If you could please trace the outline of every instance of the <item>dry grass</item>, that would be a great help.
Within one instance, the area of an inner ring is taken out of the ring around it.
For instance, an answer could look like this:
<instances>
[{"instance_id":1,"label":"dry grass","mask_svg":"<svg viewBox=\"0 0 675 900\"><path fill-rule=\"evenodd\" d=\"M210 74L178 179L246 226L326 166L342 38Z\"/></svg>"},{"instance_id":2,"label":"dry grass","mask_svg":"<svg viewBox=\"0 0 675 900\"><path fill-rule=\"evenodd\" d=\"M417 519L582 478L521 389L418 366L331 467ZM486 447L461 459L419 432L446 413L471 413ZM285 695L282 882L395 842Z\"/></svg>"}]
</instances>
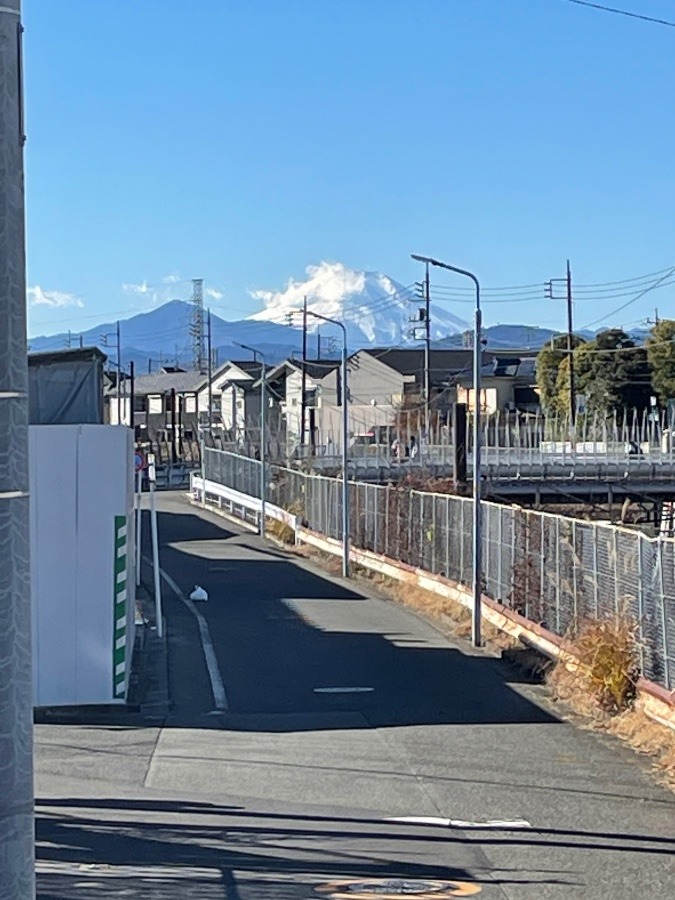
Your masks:
<instances>
[{"instance_id":1,"label":"dry grass","mask_svg":"<svg viewBox=\"0 0 675 900\"><path fill-rule=\"evenodd\" d=\"M290 526L275 519L267 519L266 524L266 533L275 538L282 543L288 545L294 544L295 540L295 535L294 531Z\"/></svg>"},{"instance_id":2,"label":"dry grass","mask_svg":"<svg viewBox=\"0 0 675 900\"><path fill-rule=\"evenodd\" d=\"M602 620L585 620L580 626L572 642L580 661L578 665L562 662L557 664L548 678L548 683L558 699L562 700L576 713L584 717L591 728L611 734L629 744L635 751L653 758L654 768L670 787L675 788L675 731L653 720L644 713L636 702L637 664L639 650L636 625L627 618L618 621Z\"/></svg>"},{"instance_id":3,"label":"dry grass","mask_svg":"<svg viewBox=\"0 0 675 900\"><path fill-rule=\"evenodd\" d=\"M587 619L581 622L572 641L578 665L562 662L557 665L550 676L550 683L559 697L584 714L601 714L617 715L632 707L635 697L638 674L638 660L637 625L628 618L614 620Z\"/></svg>"},{"instance_id":4,"label":"dry grass","mask_svg":"<svg viewBox=\"0 0 675 900\"><path fill-rule=\"evenodd\" d=\"M266 518L266 532L285 545L293 545L295 542L295 535L294 530L290 526L275 519ZM287 510L292 516L304 516L304 507L300 502L291 503Z\"/></svg>"}]
</instances>

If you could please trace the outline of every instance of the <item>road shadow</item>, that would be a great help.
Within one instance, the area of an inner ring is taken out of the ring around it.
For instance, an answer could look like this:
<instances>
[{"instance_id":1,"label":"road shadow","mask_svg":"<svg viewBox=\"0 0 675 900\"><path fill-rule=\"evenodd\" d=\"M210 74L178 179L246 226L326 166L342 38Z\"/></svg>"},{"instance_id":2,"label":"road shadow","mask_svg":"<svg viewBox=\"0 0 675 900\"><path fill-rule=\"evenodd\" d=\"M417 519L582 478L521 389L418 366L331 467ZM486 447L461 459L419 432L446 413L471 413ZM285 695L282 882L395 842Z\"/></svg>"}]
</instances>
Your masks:
<instances>
[{"instance_id":1,"label":"road shadow","mask_svg":"<svg viewBox=\"0 0 675 900\"><path fill-rule=\"evenodd\" d=\"M199 514L186 504L185 511L158 513L162 567L180 589L180 596L165 582L162 592L167 634L170 711L161 723L179 727L275 732L312 731L427 725L555 724L560 720L513 688L520 677L496 658L465 653L454 647L429 624L400 607L382 600L365 603L369 598L353 586L320 574L287 554L265 545L255 536L238 534ZM40 711L37 721L55 724L113 724L135 728L146 723L137 709L81 709ZM227 709L215 710L213 687L203 647L205 625L227 694ZM209 601L190 608L185 599L197 583L208 589ZM144 545L149 547L149 529L146 515Z\"/></svg>"},{"instance_id":2,"label":"road shadow","mask_svg":"<svg viewBox=\"0 0 675 900\"><path fill-rule=\"evenodd\" d=\"M162 566L186 595L196 583L207 588L210 600L197 607L208 628L230 707L224 715L207 717L214 712L212 692L201 643L199 622L174 590L164 590L169 652L169 682L172 706L168 724L205 727L274 732L432 724L513 724L554 723L559 720L514 689L509 682L519 680L496 658L466 654L448 644L432 626L398 607L393 617L382 600L383 611L368 613L362 608L367 597L354 587L317 573L281 551L268 549L254 536L235 535L189 509L186 513L160 512L159 532L162 537Z\"/></svg>"},{"instance_id":3,"label":"road shadow","mask_svg":"<svg viewBox=\"0 0 675 900\"><path fill-rule=\"evenodd\" d=\"M535 884L581 887L573 873L543 869L523 875L514 870L495 875L480 868L472 871L449 860L471 856L474 838L465 833L437 833L428 828L411 829L370 819L322 816L300 816L243 811L209 804L163 802L159 809L154 801L46 799L38 802L36 822L38 873L38 898L45 900L83 900L97 894L152 897L164 900L186 896L205 898L218 897L266 900L300 900L324 894L314 892L322 883L349 880L401 879L459 881L483 886L486 896L496 896L500 885ZM521 844L531 840L523 835Z\"/></svg>"}]
</instances>

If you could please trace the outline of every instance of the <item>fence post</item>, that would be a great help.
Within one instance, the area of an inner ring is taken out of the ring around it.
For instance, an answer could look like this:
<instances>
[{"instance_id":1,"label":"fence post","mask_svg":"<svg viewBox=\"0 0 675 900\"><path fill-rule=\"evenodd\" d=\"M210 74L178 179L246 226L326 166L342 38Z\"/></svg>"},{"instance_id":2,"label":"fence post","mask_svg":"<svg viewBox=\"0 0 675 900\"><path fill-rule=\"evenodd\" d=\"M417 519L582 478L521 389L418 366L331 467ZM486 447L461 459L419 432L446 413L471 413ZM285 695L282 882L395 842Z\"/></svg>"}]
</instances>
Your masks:
<instances>
[{"instance_id":1,"label":"fence post","mask_svg":"<svg viewBox=\"0 0 675 900\"><path fill-rule=\"evenodd\" d=\"M464 575L464 545L465 541L464 528L464 513L465 503L460 499L460 517L461 525L459 534L460 538L460 564L458 581L463 584L465 584ZM448 542L449 540L449 530L448 532Z\"/></svg>"},{"instance_id":2,"label":"fence post","mask_svg":"<svg viewBox=\"0 0 675 900\"><path fill-rule=\"evenodd\" d=\"M490 585L490 557L492 524L493 510L491 505L483 502L484 518L485 526L483 529L483 536L486 545L482 554L483 562L483 577L487 594L491 594Z\"/></svg>"},{"instance_id":3,"label":"fence post","mask_svg":"<svg viewBox=\"0 0 675 900\"><path fill-rule=\"evenodd\" d=\"M572 574L573 596L573 611L574 619L573 624L575 629L576 629L578 618L577 576L577 562L576 539L576 520L572 519Z\"/></svg>"},{"instance_id":4,"label":"fence post","mask_svg":"<svg viewBox=\"0 0 675 900\"><path fill-rule=\"evenodd\" d=\"M502 581L503 575L502 545L503 539L503 524L502 519L503 515L503 511L500 507L498 513L498 550L497 554L498 572L497 576L498 580L498 589L496 599L503 603L504 602L503 595L504 594Z\"/></svg>"},{"instance_id":5,"label":"fence post","mask_svg":"<svg viewBox=\"0 0 675 900\"><path fill-rule=\"evenodd\" d=\"M561 612L560 608L561 604L561 592L560 585L561 579L560 562L560 517L556 516L556 523L556 596L556 633L560 634L560 626Z\"/></svg>"},{"instance_id":6,"label":"fence post","mask_svg":"<svg viewBox=\"0 0 675 900\"><path fill-rule=\"evenodd\" d=\"M526 512L522 513L525 524L525 576L524 581L525 591L525 616L528 617L529 601L529 597L531 589L530 566L530 525L529 518ZM514 608L521 608L517 592L516 545L515 534L516 530L514 526L512 537L512 553L513 589L513 602ZM519 514L517 510L513 514L517 521Z\"/></svg>"},{"instance_id":7,"label":"fence post","mask_svg":"<svg viewBox=\"0 0 675 900\"><path fill-rule=\"evenodd\" d=\"M544 602L545 568L545 539L544 518L541 514L537 513L540 535L540 572L539 595L539 608L540 618L544 618L541 614L543 611Z\"/></svg>"},{"instance_id":8,"label":"fence post","mask_svg":"<svg viewBox=\"0 0 675 900\"><path fill-rule=\"evenodd\" d=\"M664 578L663 553L663 541L661 537L658 538L659 577L659 590L661 605L661 621L662 633L664 682L667 688L671 688L670 673L670 666L668 644L668 624L666 610L665 585Z\"/></svg>"},{"instance_id":9,"label":"fence post","mask_svg":"<svg viewBox=\"0 0 675 900\"><path fill-rule=\"evenodd\" d=\"M638 536L638 615L639 619L638 624L640 664L640 671L643 676L645 674L644 659L644 598L643 575L643 537L640 533Z\"/></svg>"},{"instance_id":10,"label":"fence post","mask_svg":"<svg viewBox=\"0 0 675 900\"><path fill-rule=\"evenodd\" d=\"M450 524L450 508L451 498L446 495L444 499L445 505L445 522L446 524L444 536L445 566L445 574L447 578L452 578L457 581L461 581L461 571L460 573L460 577L456 577L456 573L450 573L450 548L449 544ZM460 531L460 545L463 541L463 536Z\"/></svg>"},{"instance_id":11,"label":"fence post","mask_svg":"<svg viewBox=\"0 0 675 900\"><path fill-rule=\"evenodd\" d=\"M437 542L436 519L436 514L437 494L432 494L432 530L431 553L431 570L435 575L436 571L436 546Z\"/></svg>"},{"instance_id":12,"label":"fence post","mask_svg":"<svg viewBox=\"0 0 675 900\"><path fill-rule=\"evenodd\" d=\"M613 550L614 584L615 582L615 617L618 618L619 614L619 576L618 553L618 532L615 526L612 530Z\"/></svg>"},{"instance_id":13,"label":"fence post","mask_svg":"<svg viewBox=\"0 0 675 900\"><path fill-rule=\"evenodd\" d=\"M420 512L419 519L419 532L418 547L417 564L419 568L424 569L425 557L425 544L424 519L425 495L420 492L419 497Z\"/></svg>"},{"instance_id":14,"label":"fence post","mask_svg":"<svg viewBox=\"0 0 675 900\"><path fill-rule=\"evenodd\" d=\"M594 594L594 613L596 620L599 616L599 608L598 571L598 528L597 523L593 523L593 552Z\"/></svg>"}]
</instances>

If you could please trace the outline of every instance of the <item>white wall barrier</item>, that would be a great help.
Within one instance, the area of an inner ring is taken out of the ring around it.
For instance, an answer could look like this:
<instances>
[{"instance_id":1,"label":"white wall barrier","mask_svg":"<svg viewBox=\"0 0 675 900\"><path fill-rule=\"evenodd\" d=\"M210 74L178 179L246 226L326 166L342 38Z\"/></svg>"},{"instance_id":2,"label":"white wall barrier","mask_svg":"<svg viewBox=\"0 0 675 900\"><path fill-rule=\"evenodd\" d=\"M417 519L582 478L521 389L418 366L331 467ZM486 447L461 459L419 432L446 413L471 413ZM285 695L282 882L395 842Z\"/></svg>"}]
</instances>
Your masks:
<instances>
[{"instance_id":1,"label":"white wall barrier","mask_svg":"<svg viewBox=\"0 0 675 900\"><path fill-rule=\"evenodd\" d=\"M30 475L31 565L34 665L34 701L36 706L99 704L125 701L134 640L135 596L133 498L133 435L129 428L100 425L50 425L29 427Z\"/></svg>"}]
</instances>

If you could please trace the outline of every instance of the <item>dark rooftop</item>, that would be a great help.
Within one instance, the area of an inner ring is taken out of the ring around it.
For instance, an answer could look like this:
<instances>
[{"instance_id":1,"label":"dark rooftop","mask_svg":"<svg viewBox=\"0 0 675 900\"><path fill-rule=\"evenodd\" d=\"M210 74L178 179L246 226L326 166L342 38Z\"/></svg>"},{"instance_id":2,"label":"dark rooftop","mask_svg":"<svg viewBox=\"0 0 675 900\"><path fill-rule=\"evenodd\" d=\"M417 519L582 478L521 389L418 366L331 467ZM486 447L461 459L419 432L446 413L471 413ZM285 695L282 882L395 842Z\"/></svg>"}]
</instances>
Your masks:
<instances>
[{"instance_id":1,"label":"dark rooftop","mask_svg":"<svg viewBox=\"0 0 675 900\"><path fill-rule=\"evenodd\" d=\"M90 362L93 360L107 361L107 356L97 347L85 347L80 348L35 352L28 352L28 363L29 367L44 365L48 365L60 362L68 363L73 362Z\"/></svg>"},{"instance_id":2,"label":"dark rooftop","mask_svg":"<svg viewBox=\"0 0 675 900\"><path fill-rule=\"evenodd\" d=\"M180 371L171 372L161 371L156 373L141 375L136 377L134 383L134 393L139 396L144 395L170 393L173 388L178 394L188 393L195 393L206 385L208 381L207 375L194 371L190 372Z\"/></svg>"},{"instance_id":3,"label":"dark rooftop","mask_svg":"<svg viewBox=\"0 0 675 900\"><path fill-rule=\"evenodd\" d=\"M441 382L450 376L471 372L473 357L472 349L431 349L429 358L432 382ZM420 348L375 348L362 350L403 375L413 375L420 378L424 370L424 350ZM493 356L489 350L482 353L483 362L492 361Z\"/></svg>"}]
</instances>

